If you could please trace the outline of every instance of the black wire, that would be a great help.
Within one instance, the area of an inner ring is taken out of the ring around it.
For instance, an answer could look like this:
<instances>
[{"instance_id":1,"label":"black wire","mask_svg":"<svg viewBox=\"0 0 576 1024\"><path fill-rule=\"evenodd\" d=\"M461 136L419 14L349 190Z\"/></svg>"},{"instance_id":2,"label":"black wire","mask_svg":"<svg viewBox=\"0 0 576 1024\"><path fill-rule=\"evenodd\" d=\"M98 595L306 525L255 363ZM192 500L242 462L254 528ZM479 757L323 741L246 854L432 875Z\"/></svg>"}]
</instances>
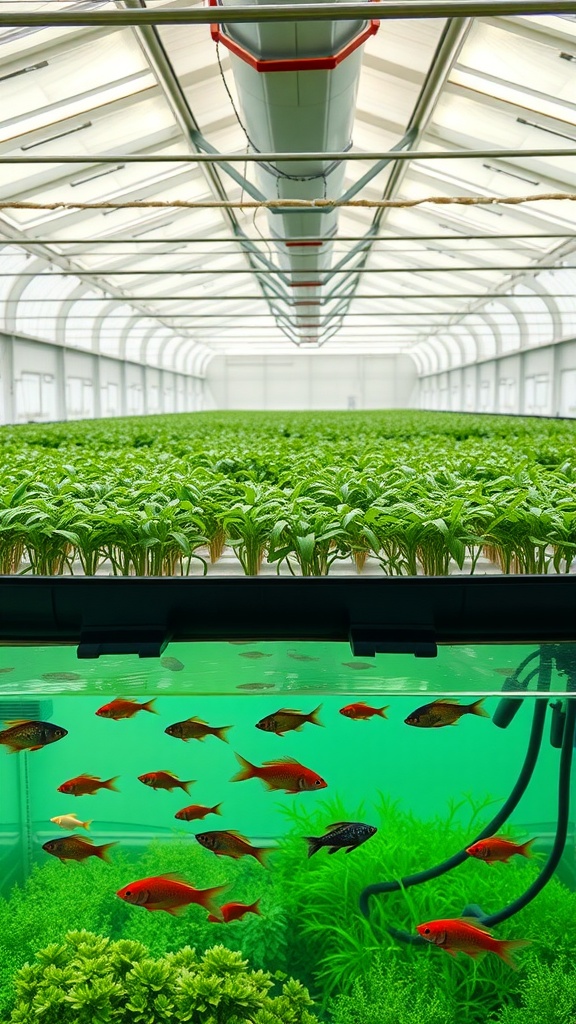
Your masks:
<instances>
[{"instance_id":1,"label":"black wire","mask_svg":"<svg viewBox=\"0 0 576 1024\"><path fill-rule=\"evenodd\" d=\"M515 809L523 795L531 779L540 751L547 708L546 701L536 700L530 736L525 760L515 785L510 795L496 815L469 845L492 836L508 818ZM369 917L369 897L380 893L397 891L438 877L467 860L469 856L464 848L446 860L433 867L398 880L376 883L364 888L359 898L360 909L365 918ZM541 647L538 691L549 692L551 678L551 652ZM406 943L423 945L428 943L421 936L387 925L387 931L395 938ZM529 662L530 658L522 662L523 666Z\"/></svg>"},{"instance_id":2,"label":"black wire","mask_svg":"<svg viewBox=\"0 0 576 1024\"><path fill-rule=\"evenodd\" d=\"M497 913L480 917L480 923L489 927L496 925L510 918L530 903L541 891L552 876L562 856L567 838L570 798L570 778L576 721L576 701L570 699L567 706L563 740L560 758L558 797L558 815L556 833L554 843L548 859L541 872L529 888L517 899Z\"/></svg>"}]
</instances>

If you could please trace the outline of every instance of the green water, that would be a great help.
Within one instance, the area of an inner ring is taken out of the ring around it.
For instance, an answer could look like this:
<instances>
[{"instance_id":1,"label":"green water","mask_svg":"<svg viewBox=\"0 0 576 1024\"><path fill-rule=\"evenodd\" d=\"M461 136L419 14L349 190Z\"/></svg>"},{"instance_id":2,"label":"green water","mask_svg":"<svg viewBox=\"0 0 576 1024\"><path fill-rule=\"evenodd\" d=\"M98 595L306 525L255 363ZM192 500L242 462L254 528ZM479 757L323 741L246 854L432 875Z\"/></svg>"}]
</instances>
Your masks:
<instances>
[{"instance_id":1,"label":"green water","mask_svg":"<svg viewBox=\"0 0 576 1024\"><path fill-rule=\"evenodd\" d=\"M0 923L13 920L14 885L25 886L18 899L14 938L2 937L17 969L22 961L25 935L27 956L75 926L148 941L156 954L186 944L226 942L246 954L254 966L277 967L301 977L323 1004L322 942L301 958L298 931L318 902L318 914L327 913L366 950L392 947L378 905L370 939L359 917L358 896L365 885L424 869L471 841L509 795L524 759L535 705L534 679L509 727L499 729L491 719L513 672L538 647L506 645L441 647L435 660L396 654L354 659L347 644L208 643L170 645L161 660L118 655L80 662L71 647L3 647L0 662L0 717L6 721L30 717L66 728L66 737L39 750L10 753L4 744L0 749L0 877L7 902L0 905ZM494 900L515 898L535 878L552 845L556 825L559 752L549 741L551 711L547 711L543 740L531 783L501 834L536 839L534 862L515 856L509 864L484 865L467 858L458 877L468 879L460 897L445 882L436 916L459 916L463 903L490 900L487 879L494 878ZM206 912L193 905L181 919L120 903L114 892L134 879L179 870L197 887L229 883L231 900L262 900L262 914L227 925L206 923ZM231 782L239 768L236 753L256 765L288 755L320 775L328 785L311 792L267 791L261 779ZM97 845L113 842L109 866L92 857L81 863L62 863L41 849L46 842L69 835L49 819L72 812L91 823L89 834ZM358 820L378 826L378 835L350 853L320 851L309 861L303 835L317 835L336 820ZM404 721L417 708L441 696L454 696L463 706L480 697L490 718L467 714L449 728L413 728ZM234 860L201 848L193 837L204 830L238 830L252 843L279 847L264 868L253 857ZM280 736L254 728L263 717L286 707L309 713L320 705L321 728L311 723ZM165 733L166 727L196 715L213 727L230 726L225 743L214 736L183 742ZM155 696L156 715L140 711L130 719L115 721L94 714L101 706L119 696L141 702ZM118 792L101 789L95 795L67 796L57 786L83 773L117 781ZM137 776L154 771L171 771L181 780L195 780L189 792L148 789ZM554 885L574 899L574 838L572 825ZM425 886L412 888L410 904L394 906L409 929L430 910L420 900ZM434 955L445 973L483 969L461 954L455 962L440 949L423 950L420 963ZM339 713L345 705L359 701L387 709L386 717L352 720ZM221 814L188 823L175 818L176 811L191 803L221 807ZM547 702L566 696L567 675L555 660ZM294 887L299 871L311 895L296 915ZM461 1006L459 1024L474 1024L484 1017ZM48 916L33 938L35 906ZM348 991L345 972L329 994ZM348 953L352 965L359 958L351 938ZM95 915L91 893L105 909ZM521 924L503 934L524 935ZM326 1003L318 1012L331 1019Z\"/></svg>"}]
</instances>

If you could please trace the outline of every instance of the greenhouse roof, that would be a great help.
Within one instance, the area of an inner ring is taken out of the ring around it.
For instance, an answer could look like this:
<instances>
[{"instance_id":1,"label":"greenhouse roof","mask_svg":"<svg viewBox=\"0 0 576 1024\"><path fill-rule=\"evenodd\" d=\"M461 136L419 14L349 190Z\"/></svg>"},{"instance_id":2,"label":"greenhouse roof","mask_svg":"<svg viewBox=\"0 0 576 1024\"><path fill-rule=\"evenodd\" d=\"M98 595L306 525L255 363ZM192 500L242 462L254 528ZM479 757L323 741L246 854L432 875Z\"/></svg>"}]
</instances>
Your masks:
<instances>
[{"instance_id":1,"label":"greenhouse roof","mask_svg":"<svg viewBox=\"0 0 576 1024\"><path fill-rule=\"evenodd\" d=\"M576 324L574 293L576 203L551 197L576 192L576 15L385 19L364 46L355 108L349 112L351 140L341 191L323 198L407 202L430 198L535 198L515 204L422 203L414 206L342 205L326 262L318 262L315 297L300 301L306 312L298 314L293 288L311 287L282 263L272 215L257 202L260 161L254 159L245 77L234 77L230 49L213 41L208 24L118 24L118 12L201 10L202 6L170 1L0 3L0 330L201 375L213 354L259 355L320 349L332 353L410 353L422 374L518 349L520 334L533 346L573 337ZM102 17L80 24L56 24L63 12ZM300 88L315 88L322 71L299 71ZM326 98L325 121L333 123L338 91ZM236 156L228 162L205 159L213 153ZM395 147L406 151L389 163L384 158ZM340 163L326 143L317 151ZM281 71L259 77L280 80ZM279 37L273 24L267 39Z\"/></svg>"}]
</instances>

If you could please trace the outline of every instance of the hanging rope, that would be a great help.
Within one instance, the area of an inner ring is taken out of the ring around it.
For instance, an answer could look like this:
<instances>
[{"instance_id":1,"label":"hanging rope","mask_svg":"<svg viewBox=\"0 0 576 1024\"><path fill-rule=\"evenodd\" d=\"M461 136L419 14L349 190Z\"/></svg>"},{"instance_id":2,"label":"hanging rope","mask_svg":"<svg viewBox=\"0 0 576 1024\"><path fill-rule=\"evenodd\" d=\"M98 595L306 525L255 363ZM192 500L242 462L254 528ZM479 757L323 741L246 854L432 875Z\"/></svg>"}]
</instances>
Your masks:
<instances>
[{"instance_id":1,"label":"hanging rope","mask_svg":"<svg viewBox=\"0 0 576 1024\"><path fill-rule=\"evenodd\" d=\"M41 211L88 209L173 208L196 209L257 209L294 208L301 209L357 207L370 209L409 208L425 204L474 206L479 205L515 205L543 201L557 201L561 200L576 201L576 193L555 192L511 197L483 196L472 197L466 196L430 196L418 199L404 200L341 200L325 198L308 200L302 199L272 199L260 202L251 200L241 201L224 200L192 201L185 200L155 201L140 200L120 202L109 202L105 201L89 203L73 202L36 203L32 202L8 202L0 201L0 209L36 210Z\"/></svg>"}]
</instances>

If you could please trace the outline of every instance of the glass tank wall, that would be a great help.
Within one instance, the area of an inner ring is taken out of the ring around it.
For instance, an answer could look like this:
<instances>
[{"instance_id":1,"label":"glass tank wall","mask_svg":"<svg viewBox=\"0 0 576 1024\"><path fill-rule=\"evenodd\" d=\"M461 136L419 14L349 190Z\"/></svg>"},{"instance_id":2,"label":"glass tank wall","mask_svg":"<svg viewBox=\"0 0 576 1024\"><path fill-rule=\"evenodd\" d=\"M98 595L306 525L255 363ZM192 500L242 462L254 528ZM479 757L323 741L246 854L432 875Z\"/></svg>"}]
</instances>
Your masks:
<instances>
[{"instance_id":1,"label":"glass tank wall","mask_svg":"<svg viewBox=\"0 0 576 1024\"><path fill-rule=\"evenodd\" d=\"M440 646L437 659L392 654L353 658L346 643L172 643L160 659L114 656L79 662L74 646L5 646L0 649L0 788L0 1019L7 1021L197 1021L209 1024L331 1021L335 1024L475 1024L490 1017L505 1024L539 1020L527 999L539 1000L548 984L568 985L564 963L576 942L576 877L574 831L568 803L576 650L569 644ZM232 980L242 970L228 949L242 954L247 1003L241 1013ZM172 979L184 970L196 979L185 1000ZM200 966L218 984L198 995ZM269 992L260 991L253 969L269 972ZM185 946L195 947L194 970L182 961ZM34 965L15 985L13 980L25 961ZM308 988L314 1004L290 981L291 976ZM222 943L221 962L205 951ZM125 968L108 977L119 956Z\"/></svg>"}]
</instances>

